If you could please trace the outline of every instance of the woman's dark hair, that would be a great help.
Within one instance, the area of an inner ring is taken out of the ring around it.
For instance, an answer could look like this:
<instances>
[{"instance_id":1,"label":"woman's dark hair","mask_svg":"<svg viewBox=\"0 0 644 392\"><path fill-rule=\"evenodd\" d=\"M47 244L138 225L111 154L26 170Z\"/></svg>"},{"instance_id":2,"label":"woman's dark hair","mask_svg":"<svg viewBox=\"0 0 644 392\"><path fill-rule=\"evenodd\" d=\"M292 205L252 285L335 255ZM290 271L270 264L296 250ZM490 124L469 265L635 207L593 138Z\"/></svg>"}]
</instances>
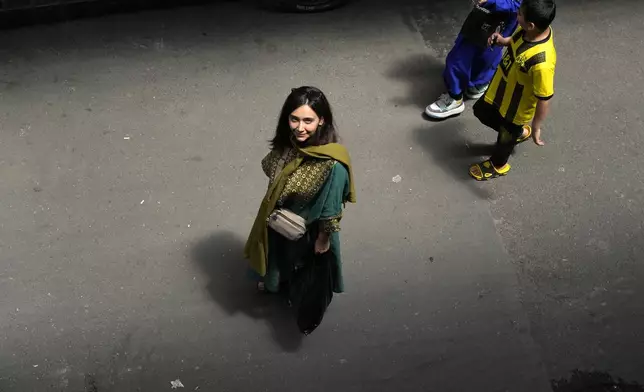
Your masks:
<instances>
[{"instance_id":1,"label":"woman's dark hair","mask_svg":"<svg viewBox=\"0 0 644 392\"><path fill-rule=\"evenodd\" d=\"M293 89L284 102L278 121L275 136L270 142L271 148L280 151L292 145L292 131L289 124L289 117L292 112L304 105L308 105L316 113L319 118L324 119L323 125L306 141L306 145L315 146L338 142L339 137L334 124L332 111L329 103L323 92L317 88L309 86L303 86L298 88Z\"/></svg>"},{"instance_id":2,"label":"woman's dark hair","mask_svg":"<svg viewBox=\"0 0 644 392\"><path fill-rule=\"evenodd\" d=\"M545 31L552 23L556 15L556 7L555 0L522 0L521 8L525 21L533 23L540 31Z\"/></svg>"}]
</instances>

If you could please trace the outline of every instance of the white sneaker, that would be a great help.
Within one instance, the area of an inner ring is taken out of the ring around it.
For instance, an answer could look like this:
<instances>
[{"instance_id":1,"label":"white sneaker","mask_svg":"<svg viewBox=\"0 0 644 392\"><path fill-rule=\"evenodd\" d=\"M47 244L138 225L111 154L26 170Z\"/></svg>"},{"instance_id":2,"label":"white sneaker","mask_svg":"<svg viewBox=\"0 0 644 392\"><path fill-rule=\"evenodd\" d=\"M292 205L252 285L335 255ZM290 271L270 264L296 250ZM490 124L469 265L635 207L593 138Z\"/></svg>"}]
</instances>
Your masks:
<instances>
[{"instance_id":1,"label":"white sneaker","mask_svg":"<svg viewBox=\"0 0 644 392\"><path fill-rule=\"evenodd\" d=\"M481 88L473 87L469 87L466 92L465 94L468 99L477 100L483 96L487 90L490 84L486 84L486 85L479 87Z\"/></svg>"},{"instance_id":2,"label":"white sneaker","mask_svg":"<svg viewBox=\"0 0 644 392\"><path fill-rule=\"evenodd\" d=\"M449 94L445 93L439 97L437 101L426 107L425 112L426 115L432 118L438 119L442 119L462 113L464 111L465 107L462 99L458 100L453 99Z\"/></svg>"}]
</instances>

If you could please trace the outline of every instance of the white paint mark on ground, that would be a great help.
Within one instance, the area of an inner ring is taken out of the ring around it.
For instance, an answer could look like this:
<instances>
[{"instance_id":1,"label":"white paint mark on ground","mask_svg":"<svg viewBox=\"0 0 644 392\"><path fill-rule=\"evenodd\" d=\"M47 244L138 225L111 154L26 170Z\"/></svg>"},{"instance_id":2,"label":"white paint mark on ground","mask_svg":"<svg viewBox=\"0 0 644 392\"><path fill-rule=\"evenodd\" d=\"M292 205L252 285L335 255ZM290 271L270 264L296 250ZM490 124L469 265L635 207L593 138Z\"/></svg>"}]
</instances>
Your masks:
<instances>
[{"instance_id":1,"label":"white paint mark on ground","mask_svg":"<svg viewBox=\"0 0 644 392\"><path fill-rule=\"evenodd\" d=\"M185 387L179 379L176 379L176 380L169 382L171 383L171 387L172 389L183 388Z\"/></svg>"}]
</instances>

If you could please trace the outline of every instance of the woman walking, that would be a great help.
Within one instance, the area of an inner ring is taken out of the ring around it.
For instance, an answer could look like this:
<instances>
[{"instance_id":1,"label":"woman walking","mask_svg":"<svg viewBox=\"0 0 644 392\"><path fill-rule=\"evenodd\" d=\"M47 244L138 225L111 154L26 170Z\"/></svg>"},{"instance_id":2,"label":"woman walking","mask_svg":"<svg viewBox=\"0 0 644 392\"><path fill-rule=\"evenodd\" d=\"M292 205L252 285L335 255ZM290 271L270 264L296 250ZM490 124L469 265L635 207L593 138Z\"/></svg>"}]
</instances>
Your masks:
<instances>
[{"instance_id":1,"label":"woman walking","mask_svg":"<svg viewBox=\"0 0 644 392\"><path fill-rule=\"evenodd\" d=\"M338 135L334 125L331 108L324 94L315 87L304 86L292 90L283 105L274 138L270 142L271 149L261 162L263 170L269 180L268 189L260 207L245 248L245 257L249 259L251 268L258 278L258 289L272 293L285 292L297 310L300 330L306 334L312 332L320 323L333 294L344 292L339 233L344 202L356 202L350 158L347 149L338 142Z\"/></svg>"}]
</instances>

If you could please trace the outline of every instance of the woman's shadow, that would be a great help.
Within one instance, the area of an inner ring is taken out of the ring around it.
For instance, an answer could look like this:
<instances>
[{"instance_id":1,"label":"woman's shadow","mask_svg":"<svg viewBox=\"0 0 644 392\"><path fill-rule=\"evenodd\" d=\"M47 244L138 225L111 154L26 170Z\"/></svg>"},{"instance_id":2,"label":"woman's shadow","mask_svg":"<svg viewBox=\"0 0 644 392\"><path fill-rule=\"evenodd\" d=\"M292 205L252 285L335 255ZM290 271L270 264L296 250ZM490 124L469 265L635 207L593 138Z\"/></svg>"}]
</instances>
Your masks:
<instances>
[{"instance_id":1,"label":"woman's shadow","mask_svg":"<svg viewBox=\"0 0 644 392\"><path fill-rule=\"evenodd\" d=\"M244 241L232 232L222 231L205 238L196 243L191 250L191 258L210 279L207 289L212 298L228 315L243 314L254 319L264 319L271 326L274 339L285 351L293 352L298 350L302 342L302 336L297 327L296 321L291 310L282 296L261 293L256 290L255 284L248 276L248 263L243 257Z\"/></svg>"}]
</instances>

